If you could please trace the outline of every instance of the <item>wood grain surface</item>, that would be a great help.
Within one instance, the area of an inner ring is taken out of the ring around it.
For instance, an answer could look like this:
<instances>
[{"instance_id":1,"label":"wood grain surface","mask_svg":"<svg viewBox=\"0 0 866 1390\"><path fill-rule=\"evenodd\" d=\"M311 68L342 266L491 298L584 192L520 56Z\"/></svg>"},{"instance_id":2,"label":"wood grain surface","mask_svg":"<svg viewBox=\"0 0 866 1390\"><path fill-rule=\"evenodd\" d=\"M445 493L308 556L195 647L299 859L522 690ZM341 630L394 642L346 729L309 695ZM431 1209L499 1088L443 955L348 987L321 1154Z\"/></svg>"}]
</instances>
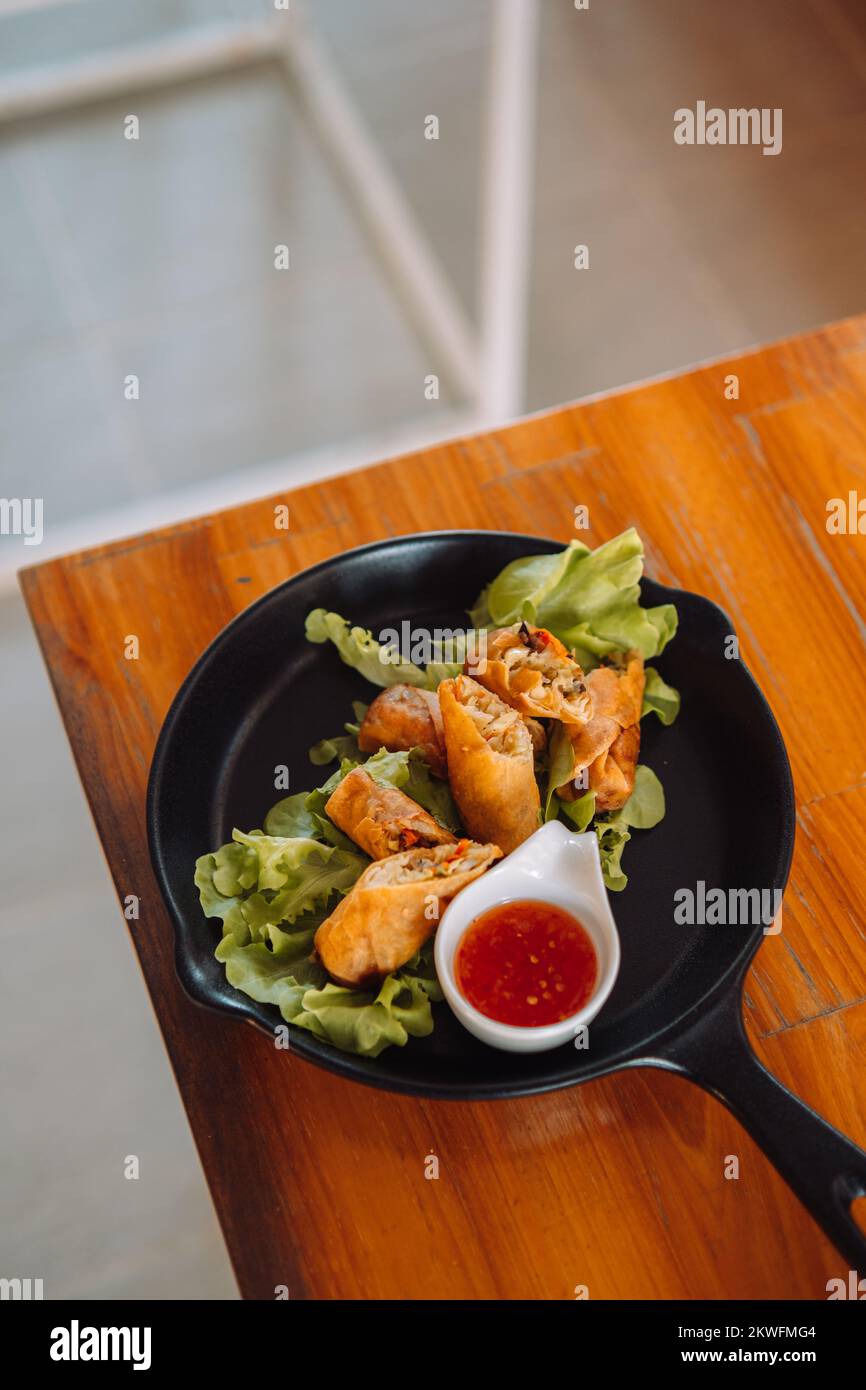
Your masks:
<instances>
[{"instance_id":1,"label":"wood grain surface","mask_svg":"<svg viewBox=\"0 0 866 1390\"><path fill-rule=\"evenodd\" d=\"M745 657L775 711L789 749L797 790L799 833L782 934L766 938L746 984L746 1023L762 1061L861 1146L866 1140L862 1085L866 1055L866 742L859 702L866 682L866 539L826 531L827 499L866 492L866 322L863 318L325 482L146 536L24 570L23 588L119 895L139 894L143 913L130 932L178 1082L244 1297L270 1299L280 1284L295 1298L571 1298L582 1284L593 1298L820 1298L844 1263L732 1117L717 1102L674 1074L629 1071L553 1095L485 1104L424 1102L360 1088L279 1051L254 1028L207 1013L186 1000L174 976L170 925L149 866L143 815L147 773L159 726L185 673L226 621L272 586L316 561L371 540L419 530L487 526L571 539L575 505L588 504L593 545L634 524L644 537L651 576L711 596L732 614ZM290 505L291 530L274 530L274 505ZM740 1155L740 1181L724 1180L724 1155ZM140 660L123 659L126 635L139 636ZM439 1181L423 1177L430 1152L440 1159ZM727 399L724 384L732 372L739 378L739 399Z\"/></svg>"}]
</instances>

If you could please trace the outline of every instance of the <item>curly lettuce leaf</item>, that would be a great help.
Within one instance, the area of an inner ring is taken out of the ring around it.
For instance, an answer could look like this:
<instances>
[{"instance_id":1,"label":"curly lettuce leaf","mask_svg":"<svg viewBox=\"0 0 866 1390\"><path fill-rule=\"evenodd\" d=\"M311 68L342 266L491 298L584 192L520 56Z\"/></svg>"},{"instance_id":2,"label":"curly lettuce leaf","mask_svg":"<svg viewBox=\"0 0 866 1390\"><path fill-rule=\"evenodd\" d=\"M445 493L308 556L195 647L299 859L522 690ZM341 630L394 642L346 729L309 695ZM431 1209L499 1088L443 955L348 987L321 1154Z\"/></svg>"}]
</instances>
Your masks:
<instances>
[{"instance_id":1,"label":"curly lettuce leaf","mask_svg":"<svg viewBox=\"0 0 866 1390\"><path fill-rule=\"evenodd\" d=\"M622 851L631 837L627 827L616 822L599 819L594 826L598 839L602 874L605 884L609 891L620 892L627 886L628 877L621 868Z\"/></svg>"},{"instance_id":2,"label":"curly lettuce leaf","mask_svg":"<svg viewBox=\"0 0 866 1390\"><path fill-rule=\"evenodd\" d=\"M276 1005L286 1022L294 1022L303 1009L303 999L308 990L321 988L327 981L326 971L312 957L306 940L308 933L303 932L296 951L293 943L286 949L272 949L263 943L241 944L230 934L222 938L215 951L215 957L223 963L229 983L257 1002Z\"/></svg>"},{"instance_id":3,"label":"curly lettuce leaf","mask_svg":"<svg viewBox=\"0 0 866 1390\"><path fill-rule=\"evenodd\" d=\"M601 866L604 882L610 891L622 891L629 881L621 865L623 850L630 839L632 829L646 830L655 826L665 815L665 804L663 788L656 774L646 765L639 765L636 770L634 791L619 812L596 816L596 792L589 790L572 802L561 801L554 795L547 819L552 819L561 813L581 834L592 827L598 838Z\"/></svg>"},{"instance_id":4,"label":"curly lettuce leaf","mask_svg":"<svg viewBox=\"0 0 866 1390\"><path fill-rule=\"evenodd\" d=\"M599 637L591 631L589 622L584 622L575 625L567 630L568 640L566 644L585 671L589 671L601 662L602 658L609 656L622 650L616 641Z\"/></svg>"},{"instance_id":5,"label":"curly lettuce leaf","mask_svg":"<svg viewBox=\"0 0 866 1390\"><path fill-rule=\"evenodd\" d=\"M297 886L300 878L314 886L313 891L318 892L314 885L322 874L329 880L336 875L351 874L358 866L347 862L344 855L312 838L298 837L289 838L267 835L258 831L247 833L235 829L232 833L233 841L246 846L258 859L258 890L282 890L289 886ZM346 882L350 886L354 879L349 878ZM309 902L304 910L315 905Z\"/></svg>"},{"instance_id":6,"label":"curly lettuce leaf","mask_svg":"<svg viewBox=\"0 0 866 1390\"><path fill-rule=\"evenodd\" d=\"M456 678L462 671L468 658L472 663L478 659L475 631L451 630L440 639L430 640L425 669L428 689L435 692L443 680Z\"/></svg>"},{"instance_id":7,"label":"curly lettuce leaf","mask_svg":"<svg viewBox=\"0 0 866 1390\"><path fill-rule=\"evenodd\" d=\"M432 941L375 989L349 989L332 983L313 953L316 930L331 910L330 901L335 893L347 893L369 860L324 815L324 805L335 786L359 763L346 759L323 787L282 799L267 814L264 833L234 831L232 842L197 860L195 878L204 915L222 920L223 935L214 953L224 966L229 983L256 1001L276 1006L284 1019L340 1049L373 1058L390 1045L404 1046L410 1036L427 1036L433 1029L431 1003L443 999L435 969ZM417 750L395 754L383 749L365 764L374 779L386 785L405 786L414 796L429 791L440 813L447 810L439 784L434 784ZM279 829L312 832L289 836L278 834Z\"/></svg>"},{"instance_id":8,"label":"curly lettuce leaf","mask_svg":"<svg viewBox=\"0 0 866 1390\"><path fill-rule=\"evenodd\" d=\"M315 1036L341 1050L374 1058L390 1045L404 1046L410 1036L427 1036L433 1029L431 998L437 998L438 981L425 979L411 964L386 978L378 989L351 989L331 983L322 967L309 957L309 948L297 938L309 933L282 933L286 941L271 949L260 943L241 945L230 935L223 938L215 953L224 965L228 982L256 1001L276 1005L285 1021L312 1032Z\"/></svg>"},{"instance_id":9,"label":"curly lettuce leaf","mask_svg":"<svg viewBox=\"0 0 866 1390\"><path fill-rule=\"evenodd\" d=\"M319 991L307 991L303 998L303 1011L292 1020L318 1037L342 1050L373 1058L390 1045L404 1046L409 1036L424 1037L433 1031L433 1021L430 1000L422 984L414 978L394 974L386 977L378 991L355 990L328 982Z\"/></svg>"},{"instance_id":10,"label":"curly lettuce leaf","mask_svg":"<svg viewBox=\"0 0 866 1390\"><path fill-rule=\"evenodd\" d=\"M204 916L222 919L224 934L230 934L241 944L267 940L270 928L293 922L306 913L325 905L333 892L347 893L368 863L366 857L307 838L279 838L255 832L249 835L234 830L232 843L196 860L195 879Z\"/></svg>"},{"instance_id":11,"label":"curly lettuce leaf","mask_svg":"<svg viewBox=\"0 0 866 1390\"><path fill-rule=\"evenodd\" d=\"M318 644L330 641L335 645L343 662L359 672L374 685L385 688L398 683L432 689L427 672L412 662L402 660L394 649L385 647L374 639L370 631L351 624L339 614L316 608L307 615L305 630L307 639Z\"/></svg>"}]
</instances>

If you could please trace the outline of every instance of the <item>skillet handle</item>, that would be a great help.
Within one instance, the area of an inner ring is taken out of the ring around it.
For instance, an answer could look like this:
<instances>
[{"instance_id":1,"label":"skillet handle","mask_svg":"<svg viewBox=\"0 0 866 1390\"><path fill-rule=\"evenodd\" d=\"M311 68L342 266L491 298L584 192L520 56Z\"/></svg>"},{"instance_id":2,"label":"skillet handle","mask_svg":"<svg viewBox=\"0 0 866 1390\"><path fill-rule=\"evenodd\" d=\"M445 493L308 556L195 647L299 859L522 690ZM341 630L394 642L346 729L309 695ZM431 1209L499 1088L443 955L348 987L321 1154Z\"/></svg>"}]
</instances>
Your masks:
<instances>
[{"instance_id":1,"label":"skillet handle","mask_svg":"<svg viewBox=\"0 0 866 1390\"><path fill-rule=\"evenodd\" d=\"M866 1153L829 1124L777 1080L759 1061L747 1038L742 1019L739 991L725 991L723 997L697 1020L669 1040L664 1040L647 1062L682 1074L720 1099L748 1131L842 1255L861 1276L866 1276L866 1236L851 1215L851 1203L866 1192Z\"/></svg>"}]
</instances>

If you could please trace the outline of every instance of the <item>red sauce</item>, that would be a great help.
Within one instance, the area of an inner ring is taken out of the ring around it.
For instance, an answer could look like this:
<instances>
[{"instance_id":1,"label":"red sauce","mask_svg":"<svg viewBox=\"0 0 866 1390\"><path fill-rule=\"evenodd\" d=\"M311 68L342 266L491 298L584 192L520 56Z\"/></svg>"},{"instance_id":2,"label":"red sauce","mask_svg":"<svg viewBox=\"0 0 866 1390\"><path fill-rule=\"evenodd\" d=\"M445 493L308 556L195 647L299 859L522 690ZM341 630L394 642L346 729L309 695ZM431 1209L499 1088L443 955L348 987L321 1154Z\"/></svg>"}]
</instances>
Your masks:
<instances>
[{"instance_id":1,"label":"red sauce","mask_svg":"<svg viewBox=\"0 0 866 1390\"><path fill-rule=\"evenodd\" d=\"M518 1026L538 1027L554 1023L575 1014L590 999L599 974L596 952L588 933L578 920L554 904L533 900L518 900L494 906L473 920L461 940L454 960L457 984L467 1001L484 1015L499 1022Z\"/></svg>"}]
</instances>

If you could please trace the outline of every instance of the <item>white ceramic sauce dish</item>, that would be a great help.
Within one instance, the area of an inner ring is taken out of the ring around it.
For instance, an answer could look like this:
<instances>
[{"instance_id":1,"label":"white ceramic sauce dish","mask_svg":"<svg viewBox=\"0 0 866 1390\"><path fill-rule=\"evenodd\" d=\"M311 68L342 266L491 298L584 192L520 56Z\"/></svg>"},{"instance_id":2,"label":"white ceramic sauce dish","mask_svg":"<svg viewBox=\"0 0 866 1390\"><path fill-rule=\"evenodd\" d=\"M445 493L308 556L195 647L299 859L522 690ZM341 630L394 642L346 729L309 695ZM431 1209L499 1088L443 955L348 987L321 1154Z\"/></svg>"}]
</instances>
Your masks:
<instances>
[{"instance_id":1,"label":"white ceramic sauce dish","mask_svg":"<svg viewBox=\"0 0 866 1390\"><path fill-rule=\"evenodd\" d=\"M487 1044L512 1052L534 1052L552 1049L572 1040L599 1012L613 988L620 965L620 941L601 873L596 833L573 834L560 821L552 821L538 830L503 862L464 889L445 910L435 937L435 959L438 976L447 1002L460 1022L473 1034ZM591 938L597 955L598 975L591 997L579 1011L558 1022L538 1027L509 1025L490 1018L471 1005L457 986L454 967L457 948L471 923L490 908L518 899L552 903L577 919Z\"/></svg>"}]
</instances>

